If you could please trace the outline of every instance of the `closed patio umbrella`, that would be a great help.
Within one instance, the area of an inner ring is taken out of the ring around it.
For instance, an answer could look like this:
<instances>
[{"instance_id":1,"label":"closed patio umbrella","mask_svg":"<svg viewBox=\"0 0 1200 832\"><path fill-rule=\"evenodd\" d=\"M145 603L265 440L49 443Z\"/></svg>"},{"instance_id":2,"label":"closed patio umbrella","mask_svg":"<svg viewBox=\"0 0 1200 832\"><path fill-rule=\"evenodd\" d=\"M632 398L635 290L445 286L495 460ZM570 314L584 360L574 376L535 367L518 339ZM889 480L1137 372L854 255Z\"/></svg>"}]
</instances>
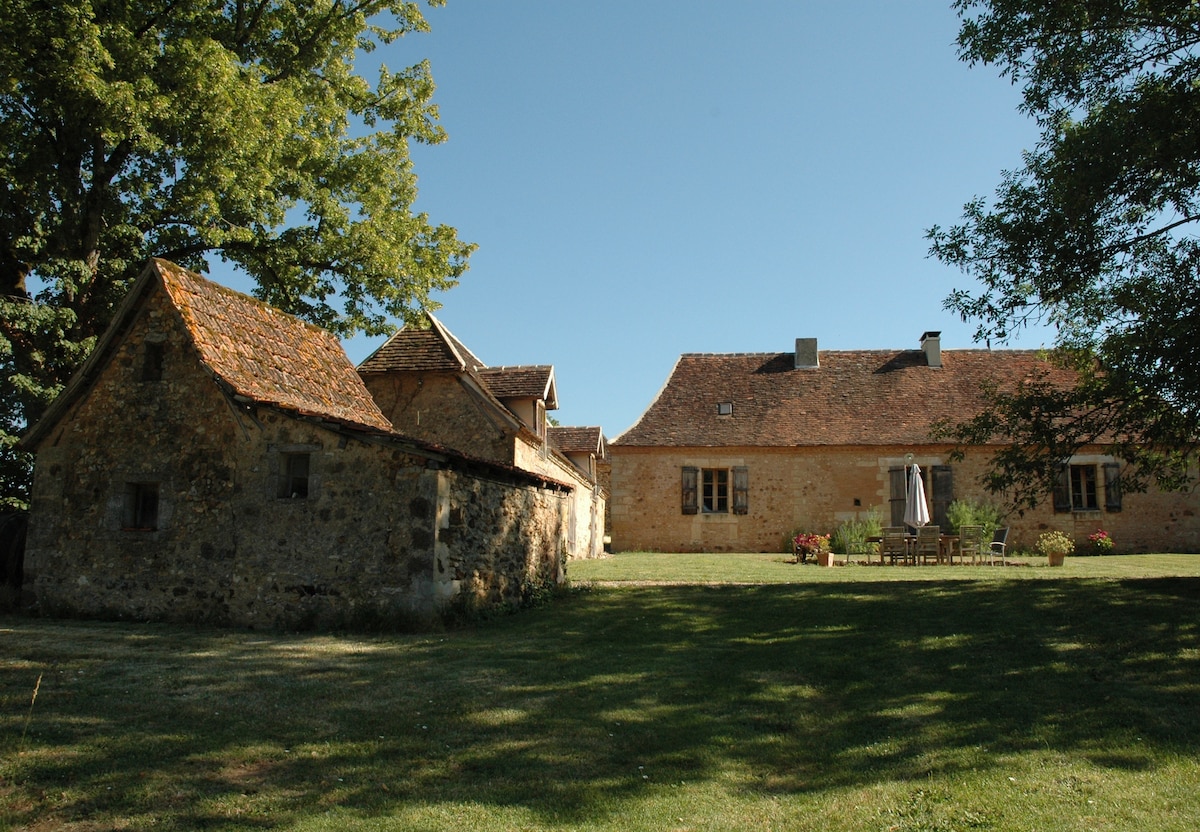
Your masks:
<instances>
[{"instance_id":1,"label":"closed patio umbrella","mask_svg":"<svg viewBox=\"0 0 1200 832\"><path fill-rule=\"evenodd\" d=\"M906 494L906 500L904 516L904 523L912 527L917 528L929 524L930 518L923 482L921 478L919 466L915 464L911 466Z\"/></svg>"}]
</instances>

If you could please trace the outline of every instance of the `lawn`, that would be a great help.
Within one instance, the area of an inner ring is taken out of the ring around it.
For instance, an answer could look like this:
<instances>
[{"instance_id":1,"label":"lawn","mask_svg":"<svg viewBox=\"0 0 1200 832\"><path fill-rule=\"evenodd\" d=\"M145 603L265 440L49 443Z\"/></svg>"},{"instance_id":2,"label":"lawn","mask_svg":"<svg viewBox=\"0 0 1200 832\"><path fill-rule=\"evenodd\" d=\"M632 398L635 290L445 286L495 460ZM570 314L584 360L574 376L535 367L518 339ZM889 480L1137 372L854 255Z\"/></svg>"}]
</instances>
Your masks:
<instances>
[{"instance_id":1,"label":"lawn","mask_svg":"<svg viewBox=\"0 0 1200 832\"><path fill-rule=\"evenodd\" d=\"M465 629L418 636L289 635L0 617L0 829L71 830L699 830L1196 830L1200 818L1200 556L1069 558L1066 568L822 567L787 565L781 556L623 555L570 568L575 588L541 607Z\"/></svg>"}]
</instances>

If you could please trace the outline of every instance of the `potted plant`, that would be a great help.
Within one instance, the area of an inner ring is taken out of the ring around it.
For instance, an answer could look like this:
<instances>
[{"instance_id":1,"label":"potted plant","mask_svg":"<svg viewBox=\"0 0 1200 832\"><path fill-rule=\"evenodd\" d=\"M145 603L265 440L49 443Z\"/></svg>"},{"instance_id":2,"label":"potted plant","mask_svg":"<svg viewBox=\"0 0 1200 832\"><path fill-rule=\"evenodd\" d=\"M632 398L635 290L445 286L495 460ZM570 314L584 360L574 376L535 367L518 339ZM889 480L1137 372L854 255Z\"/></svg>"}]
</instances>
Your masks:
<instances>
[{"instance_id":1,"label":"potted plant","mask_svg":"<svg viewBox=\"0 0 1200 832\"><path fill-rule=\"evenodd\" d=\"M1065 556L1074 550L1074 542L1059 530L1040 534L1036 547L1041 554L1047 557L1049 566L1062 566L1065 560Z\"/></svg>"},{"instance_id":2,"label":"potted plant","mask_svg":"<svg viewBox=\"0 0 1200 832\"><path fill-rule=\"evenodd\" d=\"M1111 554L1113 549L1114 543L1110 534L1106 531L1102 529L1097 529L1097 531L1089 535L1088 538L1093 553L1097 555L1104 555Z\"/></svg>"},{"instance_id":3,"label":"potted plant","mask_svg":"<svg viewBox=\"0 0 1200 832\"><path fill-rule=\"evenodd\" d=\"M796 563L803 563L810 555L814 556L820 565L830 565L831 561L830 544L830 536L806 533L801 532L794 537L793 542Z\"/></svg>"}]
</instances>

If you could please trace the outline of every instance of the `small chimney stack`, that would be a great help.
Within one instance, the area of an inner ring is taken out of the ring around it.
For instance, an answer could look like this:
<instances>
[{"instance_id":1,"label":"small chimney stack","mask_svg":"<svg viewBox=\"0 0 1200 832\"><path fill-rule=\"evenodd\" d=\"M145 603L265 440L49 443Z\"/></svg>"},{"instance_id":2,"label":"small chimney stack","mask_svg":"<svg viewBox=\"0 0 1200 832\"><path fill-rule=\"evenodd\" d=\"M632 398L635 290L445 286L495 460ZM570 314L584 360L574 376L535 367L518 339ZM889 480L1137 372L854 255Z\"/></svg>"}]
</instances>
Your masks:
<instances>
[{"instance_id":1,"label":"small chimney stack","mask_svg":"<svg viewBox=\"0 0 1200 832\"><path fill-rule=\"evenodd\" d=\"M926 357L927 365L931 367L942 367L940 343L940 331L925 331L920 340L921 348Z\"/></svg>"},{"instance_id":2,"label":"small chimney stack","mask_svg":"<svg viewBox=\"0 0 1200 832\"><path fill-rule=\"evenodd\" d=\"M795 358L794 365L796 369L807 368L819 368L819 362L817 342L817 338L797 338L795 341Z\"/></svg>"}]
</instances>

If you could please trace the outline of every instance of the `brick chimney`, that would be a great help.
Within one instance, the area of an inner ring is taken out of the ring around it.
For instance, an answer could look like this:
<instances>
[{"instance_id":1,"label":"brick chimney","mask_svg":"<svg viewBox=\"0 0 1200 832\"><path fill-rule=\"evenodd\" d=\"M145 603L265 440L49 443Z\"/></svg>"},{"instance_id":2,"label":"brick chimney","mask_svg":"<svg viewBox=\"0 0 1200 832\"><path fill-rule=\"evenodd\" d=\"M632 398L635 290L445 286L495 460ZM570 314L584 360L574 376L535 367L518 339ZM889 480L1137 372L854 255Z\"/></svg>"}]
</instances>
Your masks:
<instances>
[{"instance_id":1,"label":"brick chimney","mask_svg":"<svg viewBox=\"0 0 1200 832\"><path fill-rule=\"evenodd\" d=\"M928 366L933 367L942 367L940 340L940 331L925 331L921 337L920 342L922 350L925 354Z\"/></svg>"},{"instance_id":2,"label":"brick chimney","mask_svg":"<svg viewBox=\"0 0 1200 832\"><path fill-rule=\"evenodd\" d=\"M796 369L805 368L819 368L819 363L817 342L817 338L797 338L795 341L795 356L794 365Z\"/></svg>"}]
</instances>

